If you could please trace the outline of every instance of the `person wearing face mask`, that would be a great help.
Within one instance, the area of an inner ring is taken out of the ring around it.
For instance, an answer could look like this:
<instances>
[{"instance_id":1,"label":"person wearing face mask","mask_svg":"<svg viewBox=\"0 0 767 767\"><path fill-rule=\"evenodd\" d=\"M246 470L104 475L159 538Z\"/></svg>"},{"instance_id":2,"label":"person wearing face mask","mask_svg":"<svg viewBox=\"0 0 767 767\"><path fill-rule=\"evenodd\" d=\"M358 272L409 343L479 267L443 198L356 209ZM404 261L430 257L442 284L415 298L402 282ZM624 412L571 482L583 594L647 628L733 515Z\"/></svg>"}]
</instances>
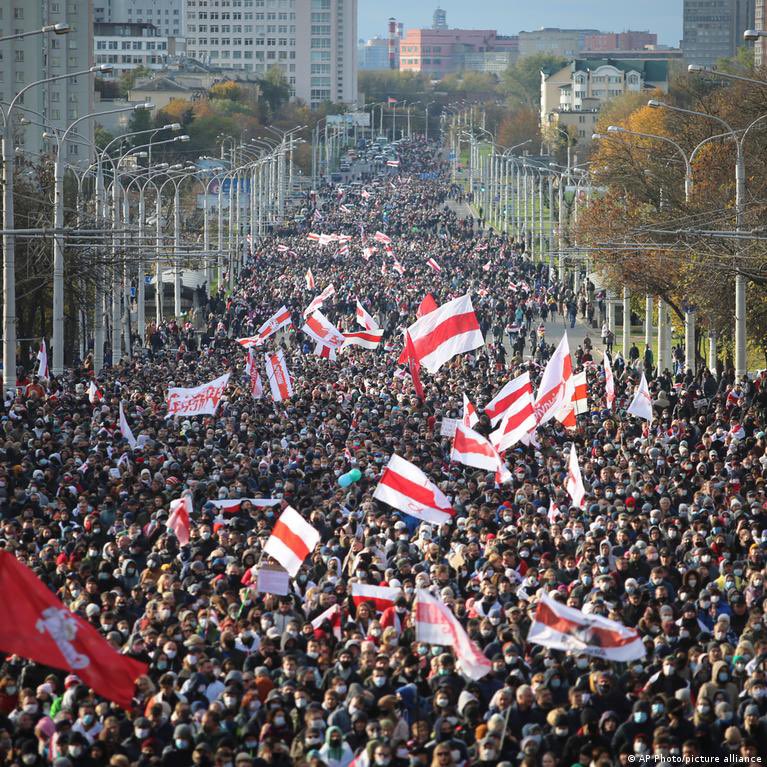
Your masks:
<instances>
[{"instance_id":1,"label":"person wearing face mask","mask_svg":"<svg viewBox=\"0 0 767 767\"><path fill-rule=\"evenodd\" d=\"M337 727L331 726L326 729L324 743L319 750L320 756L328 767L347 767L352 761L354 757L353 751L349 745L344 739L341 729Z\"/></svg>"},{"instance_id":2,"label":"person wearing face mask","mask_svg":"<svg viewBox=\"0 0 767 767\"><path fill-rule=\"evenodd\" d=\"M162 767L187 767L192 761L192 754L194 746L194 738L192 729L189 725L183 724L179 724L174 728L172 742L168 748L164 751L162 758Z\"/></svg>"},{"instance_id":3,"label":"person wearing face mask","mask_svg":"<svg viewBox=\"0 0 767 767\"><path fill-rule=\"evenodd\" d=\"M651 715L650 703L640 700L635 703L632 709L631 716L618 727L612 739L611 748L615 752L634 743L638 737L645 739L648 743L652 741L654 725Z\"/></svg>"},{"instance_id":4,"label":"person wearing face mask","mask_svg":"<svg viewBox=\"0 0 767 767\"><path fill-rule=\"evenodd\" d=\"M66 748L65 752L66 758L70 760L72 767L90 767L92 762L88 753L89 744L87 738L81 734L76 732L71 732L66 739ZM179 764L173 767L181 767Z\"/></svg>"},{"instance_id":5,"label":"person wearing face mask","mask_svg":"<svg viewBox=\"0 0 767 767\"><path fill-rule=\"evenodd\" d=\"M731 708L736 706L739 691L737 685L733 683L729 667L726 661L722 660L717 660L712 666L710 681L702 685L698 693L697 699L698 703L704 700L713 708L717 700L722 697L729 702Z\"/></svg>"}]
</instances>

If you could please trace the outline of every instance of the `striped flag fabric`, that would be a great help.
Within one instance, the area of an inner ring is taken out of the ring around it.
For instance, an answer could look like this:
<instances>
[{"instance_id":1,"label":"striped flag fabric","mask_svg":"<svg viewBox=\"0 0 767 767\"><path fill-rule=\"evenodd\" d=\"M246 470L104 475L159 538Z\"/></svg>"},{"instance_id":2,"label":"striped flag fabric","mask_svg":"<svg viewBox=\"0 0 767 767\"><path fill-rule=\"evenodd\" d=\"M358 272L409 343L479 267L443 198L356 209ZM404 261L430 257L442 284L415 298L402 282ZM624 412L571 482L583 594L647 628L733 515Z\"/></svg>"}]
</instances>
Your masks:
<instances>
[{"instance_id":1,"label":"striped flag fabric","mask_svg":"<svg viewBox=\"0 0 767 767\"><path fill-rule=\"evenodd\" d=\"M342 348L355 345L368 349L373 350L377 349L380 344L383 334L383 329L375 330L353 331L343 334L344 340Z\"/></svg>"},{"instance_id":2,"label":"striped flag fabric","mask_svg":"<svg viewBox=\"0 0 767 767\"><path fill-rule=\"evenodd\" d=\"M341 608L338 604L334 604L310 622L315 631L320 630L325 623L329 622L332 628L333 634L338 641L342 636L342 613Z\"/></svg>"},{"instance_id":3,"label":"striped flag fabric","mask_svg":"<svg viewBox=\"0 0 767 767\"><path fill-rule=\"evenodd\" d=\"M603 356L603 361L605 377L605 385L606 405L607 409L612 410L615 399L615 386L614 379L609 356L606 352Z\"/></svg>"},{"instance_id":4,"label":"striped flag fabric","mask_svg":"<svg viewBox=\"0 0 767 767\"><path fill-rule=\"evenodd\" d=\"M330 234L320 234L319 241L319 245L324 247L330 244L335 241L334 235Z\"/></svg>"},{"instance_id":5,"label":"striped flag fabric","mask_svg":"<svg viewBox=\"0 0 767 767\"><path fill-rule=\"evenodd\" d=\"M279 402L287 400L293 395L293 387L291 377L284 356L284 351L280 348L277 352L265 355L265 360L267 379L269 383L272 396L275 402Z\"/></svg>"},{"instance_id":6,"label":"striped flag fabric","mask_svg":"<svg viewBox=\"0 0 767 767\"><path fill-rule=\"evenodd\" d=\"M190 542L192 506L191 494L185 493L181 498L171 501L169 507L170 513L167 522L167 527L177 538L180 546L184 546Z\"/></svg>"},{"instance_id":7,"label":"striped flag fabric","mask_svg":"<svg viewBox=\"0 0 767 767\"><path fill-rule=\"evenodd\" d=\"M547 363L542 376L534 406L538 425L543 425L556 415L560 414L563 405L569 405L572 398L572 362L570 357L569 344L566 331L554 353Z\"/></svg>"},{"instance_id":8,"label":"striped flag fabric","mask_svg":"<svg viewBox=\"0 0 767 767\"><path fill-rule=\"evenodd\" d=\"M420 363L416 356L412 341L408 332L406 330L405 350L406 360L413 384L416 395L423 403L425 396L423 386L420 377Z\"/></svg>"},{"instance_id":9,"label":"striped flag fabric","mask_svg":"<svg viewBox=\"0 0 767 767\"><path fill-rule=\"evenodd\" d=\"M576 417L577 416L588 412L588 403L587 380L586 371L584 370L577 374L573 375L573 403Z\"/></svg>"},{"instance_id":10,"label":"striped flag fabric","mask_svg":"<svg viewBox=\"0 0 767 767\"><path fill-rule=\"evenodd\" d=\"M103 399L103 394L99 388L92 379L89 384L88 391L88 396L90 404L95 405Z\"/></svg>"},{"instance_id":11,"label":"striped flag fabric","mask_svg":"<svg viewBox=\"0 0 767 767\"><path fill-rule=\"evenodd\" d=\"M331 361L336 361L337 357L337 352L335 347L332 347L321 342L316 342L313 355L321 358L328 359Z\"/></svg>"},{"instance_id":12,"label":"striped flag fabric","mask_svg":"<svg viewBox=\"0 0 767 767\"><path fill-rule=\"evenodd\" d=\"M303 316L307 317L322 306L327 299L335 295L335 289L333 284L331 283L317 296L313 299L303 312Z\"/></svg>"},{"instance_id":13,"label":"striped flag fabric","mask_svg":"<svg viewBox=\"0 0 767 767\"><path fill-rule=\"evenodd\" d=\"M311 290L315 290L315 282L313 274L310 267L305 274L305 281L307 289Z\"/></svg>"},{"instance_id":14,"label":"striped flag fabric","mask_svg":"<svg viewBox=\"0 0 767 767\"><path fill-rule=\"evenodd\" d=\"M532 386L529 380L529 373L524 373L527 378L526 385L520 388L520 393L510 405L504 410L501 422L498 428L490 434L490 438L492 443L501 454L520 441L536 428L536 421L532 391Z\"/></svg>"},{"instance_id":15,"label":"striped flag fabric","mask_svg":"<svg viewBox=\"0 0 767 767\"><path fill-rule=\"evenodd\" d=\"M45 339L41 339L38 353L37 354L37 358L38 366L37 375L40 379L47 380L50 374L48 360L47 349Z\"/></svg>"},{"instance_id":16,"label":"striped flag fabric","mask_svg":"<svg viewBox=\"0 0 767 767\"><path fill-rule=\"evenodd\" d=\"M576 654L591 655L609 661L628 662L646 657L646 649L642 638L637 630L595 613L586 614L576 608L570 607L544 593L538 603L535 615L528 632L527 642Z\"/></svg>"},{"instance_id":17,"label":"striped flag fabric","mask_svg":"<svg viewBox=\"0 0 767 767\"><path fill-rule=\"evenodd\" d=\"M374 236L374 240L383 244L391 244L392 239L382 232L376 231Z\"/></svg>"},{"instance_id":18,"label":"striped flag fabric","mask_svg":"<svg viewBox=\"0 0 767 767\"><path fill-rule=\"evenodd\" d=\"M510 478L510 473L498 452L486 438L462 423L457 423L450 458L453 461L476 468L499 473L502 482Z\"/></svg>"},{"instance_id":19,"label":"striped flag fabric","mask_svg":"<svg viewBox=\"0 0 767 767\"><path fill-rule=\"evenodd\" d=\"M387 166L388 167L399 168L400 164L399 160L387 160L386 164Z\"/></svg>"},{"instance_id":20,"label":"striped flag fabric","mask_svg":"<svg viewBox=\"0 0 767 767\"><path fill-rule=\"evenodd\" d=\"M288 505L277 520L263 551L270 556L282 566L292 577L296 576L303 562L311 553L320 540L320 533L294 509Z\"/></svg>"},{"instance_id":21,"label":"striped flag fabric","mask_svg":"<svg viewBox=\"0 0 767 767\"><path fill-rule=\"evenodd\" d=\"M319 242L320 240L321 234L317 233L310 232L307 236L307 240L314 242ZM283 247L287 250L287 246L282 246L278 246L278 248Z\"/></svg>"},{"instance_id":22,"label":"striped flag fabric","mask_svg":"<svg viewBox=\"0 0 767 767\"><path fill-rule=\"evenodd\" d=\"M432 295L429 293L423 298L416 311L416 317L420 318L431 312L438 308L438 305Z\"/></svg>"},{"instance_id":23,"label":"striped flag fabric","mask_svg":"<svg viewBox=\"0 0 767 767\"><path fill-rule=\"evenodd\" d=\"M362 256L365 261L369 261L375 251L375 248L366 246L364 247L362 252Z\"/></svg>"},{"instance_id":24,"label":"striped flag fabric","mask_svg":"<svg viewBox=\"0 0 767 767\"><path fill-rule=\"evenodd\" d=\"M266 339L280 330L292 324L291 314L284 304L276 313L261 325L256 336L235 339L245 348L257 347L262 345Z\"/></svg>"},{"instance_id":25,"label":"striped flag fabric","mask_svg":"<svg viewBox=\"0 0 767 767\"><path fill-rule=\"evenodd\" d=\"M441 524L449 520L455 513L445 495L418 467L394 453L390 459L372 497L422 521L434 524Z\"/></svg>"},{"instance_id":26,"label":"striped flag fabric","mask_svg":"<svg viewBox=\"0 0 767 767\"><path fill-rule=\"evenodd\" d=\"M306 319L306 323L302 326L301 330L308 335L315 341L326 346L336 349L340 348L344 342L344 336L320 310L316 310Z\"/></svg>"},{"instance_id":27,"label":"striped flag fabric","mask_svg":"<svg viewBox=\"0 0 767 767\"><path fill-rule=\"evenodd\" d=\"M137 442L127 421L124 411L122 401L119 402L119 426L122 437L127 441L131 449L135 449Z\"/></svg>"},{"instance_id":28,"label":"striped flag fabric","mask_svg":"<svg viewBox=\"0 0 767 767\"><path fill-rule=\"evenodd\" d=\"M345 257L349 255L350 251L349 246L347 242L342 242L339 246L336 252L335 256Z\"/></svg>"},{"instance_id":29,"label":"striped flag fabric","mask_svg":"<svg viewBox=\"0 0 767 767\"><path fill-rule=\"evenodd\" d=\"M249 385L251 396L255 399L261 399L263 396L263 387L256 361L254 348L249 348L247 352L246 366L245 370Z\"/></svg>"},{"instance_id":30,"label":"striped flag fabric","mask_svg":"<svg viewBox=\"0 0 767 767\"><path fill-rule=\"evenodd\" d=\"M283 253L289 252L289 248L287 245L279 244L276 248L278 252Z\"/></svg>"},{"instance_id":31,"label":"striped flag fabric","mask_svg":"<svg viewBox=\"0 0 767 767\"><path fill-rule=\"evenodd\" d=\"M473 428L478 423L479 419L476 408L464 392L463 395L463 409L462 422L466 427Z\"/></svg>"},{"instance_id":32,"label":"striped flag fabric","mask_svg":"<svg viewBox=\"0 0 767 767\"><path fill-rule=\"evenodd\" d=\"M565 488L572 499L573 505L583 509L585 503L586 490L584 486L576 452L575 445L571 443L571 448L568 461L568 467Z\"/></svg>"},{"instance_id":33,"label":"striped flag fabric","mask_svg":"<svg viewBox=\"0 0 767 767\"><path fill-rule=\"evenodd\" d=\"M405 270L405 269L401 263L395 258L394 259L393 269L399 274L404 276Z\"/></svg>"},{"instance_id":34,"label":"striped flag fabric","mask_svg":"<svg viewBox=\"0 0 767 767\"><path fill-rule=\"evenodd\" d=\"M430 257L426 262L429 267L436 272L439 273L443 270L433 257Z\"/></svg>"},{"instance_id":35,"label":"striped flag fabric","mask_svg":"<svg viewBox=\"0 0 767 767\"><path fill-rule=\"evenodd\" d=\"M508 382L492 400L484 407L484 412L490 419L493 426L501 421L507 409L511 407L520 399L528 395L532 398L532 384L530 378L529 371L524 373Z\"/></svg>"},{"instance_id":36,"label":"striped flag fabric","mask_svg":"<svg viewBox=\"0 0 767 767\"><path fill-rule=\"evenodd\" d=\"M415 354L421 365L434 375L442 366L456 355L471 351L483 345L484 341L477 317L473 309L470 295L466 294L446 303L419 319L407 329L412 341Z\"/></svg>"},{"instance_id":37,"label":"striped flag fabric","mask_svg":"<svg viewBox=\"0 0 767 767\"><path fill-rule=\"evenodd\" d=\"M378 586L361 583L353 583L351 589L352 601L357 608L364 602L372 603L378 612L382 612L389 607L393 606L396 600L401 594L401 590L397 588L385 586Z\"/></svg>"},{"instance_id":38,"label":"striped flag fabric","mask_svg":"<svg viewBox=\"0 0 767 767\"><path fill-rule=\"evenodd\" d=\"M450 648L454 651L459 662L461 672L471 679L476 681L490 672L493 665L470 638L458 620L447 606L425 589L416 589L415 612L416 641Z\"/></svg>"},{"instance_id":39,"label":"striped flag fabric","mask_svg":"<svg viewBox=\"0 0 767 767\"><path fill-rule=\"evenodd\" d=\"M357 323L367 330L369 331L378 330L379 327L371 315L367 312L358 299L356 301L356 317Z\"/></svg>"}]
</instances>

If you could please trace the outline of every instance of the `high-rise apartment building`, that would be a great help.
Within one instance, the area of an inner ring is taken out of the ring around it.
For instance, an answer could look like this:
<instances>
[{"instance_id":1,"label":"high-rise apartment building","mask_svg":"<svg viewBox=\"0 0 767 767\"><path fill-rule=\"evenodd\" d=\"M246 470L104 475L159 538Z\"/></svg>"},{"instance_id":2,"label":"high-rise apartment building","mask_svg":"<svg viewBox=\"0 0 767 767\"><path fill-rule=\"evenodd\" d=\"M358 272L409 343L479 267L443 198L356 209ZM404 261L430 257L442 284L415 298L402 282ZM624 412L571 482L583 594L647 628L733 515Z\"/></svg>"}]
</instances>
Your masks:
<instances>
[{"instance_id":1,"label":"high-rise apartment building","mask_svg":"<svg viewBox=\"0 0 767 767\"><path fill-rule=\"evenodd\" d=\"M767 38L761 37L754 43L754 62L756 67L760 67L767 66ZM755 21L754 25L756 29L764 30L767 23L767 0L755 0Z\"/></svg>"},{"instance_id":2,"label":"high-rise apartment building","mask_svg":"<svg viewBox=\"0 0 767 767\"><path fill-rule=\"evenodd\" d=\"M150 23L156 26L161 37L183 37L185 33L184 24L184 0L93 0L95 22L138 23Z\"/></svg>"},{"instance_id":3,"label":"high-rise apartment building","mask_svg":"<svg viewBox=\"0 0 767 767\"><path fill-rule=\"evenodd\" d=\"M212 66L249 71L262 75L273 67L278 67L287 78L293 95L314 107L325 101L351 103L357 99L357 0L186 0L187 55Z\"/></svg>"},{"instance_id":4,"label":"high-rise apartment building","mask_svg":"<svg viewBox=\"0 0 767 767\"><path fill-rule=\"evenodd\" d=\"M735 56L738 47L744 45L743 32L754 25L754 0L684 0L683 9L683 34L682 45L685 61L689 64L712 66L720 58Z\"/></svg>"},{"instance_id":5,"label":"high-rise apartment building","mask_svg":"<svg viewBox=\"0 0 767 767\"><path fill-rule=\"evenodd\" d=\"M72 31L65 35L38 35L4 43L0 60L0 101L9 102L25 87L39 81L69 73L87 70L93 63L93 35L92 0L51 0L47 2L23 0L4 0L0 5L0 36L39 29L45 25L62 24L71 26ZM89 74L33 86L23 94L13 114L18 118L25 116L56 129L65 130L74 120L94 111L94 77ZM35 160L35 155L50 149L42 137L43 130L37 125L22 126L17 121L14 128L14 140ZM64 148L66 159L73 161L90 156L88 146L72 141ZM78 133L90 142L93 135L93 120L86 120L78 125Z\"/></svg>"}]
</instances>

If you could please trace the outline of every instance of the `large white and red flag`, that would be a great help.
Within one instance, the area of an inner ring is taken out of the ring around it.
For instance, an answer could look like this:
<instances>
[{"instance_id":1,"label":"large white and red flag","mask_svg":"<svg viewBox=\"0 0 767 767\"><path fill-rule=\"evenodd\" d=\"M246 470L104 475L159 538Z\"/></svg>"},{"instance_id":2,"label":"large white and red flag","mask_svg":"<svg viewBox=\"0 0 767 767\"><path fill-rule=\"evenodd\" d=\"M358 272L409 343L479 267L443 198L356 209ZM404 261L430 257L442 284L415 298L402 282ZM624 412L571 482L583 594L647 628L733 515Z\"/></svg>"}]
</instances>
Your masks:
<instances>
[{"instance_id":1,"label":"large white and red flag","mask_svg":"<svg viewBox=\"0 0 767 767\"><path fill-rule=\"evenodd\" d=\"M323 315L321 311L317 310L307 318L305 323L301 330L312 338L317 344L332 350L338 350L344 343L344 335ZM331 356L328 352L319 356Z\"/></svg>"},{"instance_id":2,"label":"large white and red flag","mask_svg":"<svg viewBox=\"0 0 767 767\"><path fill-rule=\"evenodd\" d=\"M137 442L129 425L125 416L122 400L119 404L119 426L122 437L127 441L131 449L135 449Z\"/></svg>"},{"instance_id":3,"label":"large white and red flag","mask_svg":"<svg viewBox=\"0 0 767 767\"><path fill-rule=\"evenodd\" d=\"M513 380L527 379L522 381L520 386L514 390L514 398L502 412L500 426L490 434L490 440L499 452L503 453L517 443L524 440L536 427L536 421L533 402L532 387L529 378L529 372Z\"/></svg>"},{"instance_id":4,"label":"large white and red flag","mask_svg":"<svg viewBox=\"0 0 767 767\"><path fill-rule=\"evenodd\" d=\"M614 378L609 357L606 352L603 356L603 361L605 377L605 386L606 406L611 411L615 400L615 387Z\"/></svg>"},{"instance_id":5,"label":"large white and red flag","mask_svg":"<svg viewBox=\"0 0 767 767\"><path fill-rule=\"evenodd\" d=\"M637 630L597 614L586 614L576 608L570 607L554 599L548 594L543 594L538 604L535 616L529 630L527 641L534 644L578 654L593 655L610 661L625 662L642 658L646 655L645 646Z\"/></svg>"},{"instance_id":6,"label":"large white and red flag","mask_svg":"<svg viewBox=\"0 0 767 767\"><path fill-rule=\"evenodd\" d=\"M432 256L426 262L429 267L433 270L438 273L442 271L441 267Z\"/></svg>"},{"instance_id":7,"label":"large white and red flag","mask_svg":"<svg viewBox=\"0 0 767 767\"><path fill-rule=\"evenodd\" d=\"M311 268L309 268L305 275L305 281L307 289L311 290L315 290L315 280Z\"/></svg>"},{"instance_id":8,"label":"large white and red flag","mask_svg":"<svg viewBox=\"0 0 767 767\"><path fill-rule=\"evenodd\" d=\"M49 370L47 350L45 339L41 339L38 353L37 354L37 359L38 365L37 376L41 379L47 380L50 374Z\"/></svg>"},{"instance_id":9,"label":"large white and red flag","mask_svg":"<svg viewBox=\"0 0 767 767\"><path fill-rule=\"evenodd\" d=\"M365 246L362 251L362 257L366 262L370 260L375 251L376 248Z\"/></svg>"},{"instance_id":10,"label":"large white and red flag","mask_svg":"<svg viewBox=\"0 0 767 767\"><path fill-rule=\"evenodd\" d=\"M319 242L320 240L321 235L318 233L316 233L311 232L307 235L307 239L313 242ZM287 246L282 246L283 247L285 247L286 252L287 250ZM280 248L281 246L278 246L278 250Z\"/></svg>"},{"instance_id":11,"label":"large white and red flag","mask_svg":"<svg viewBox=\"0 0 767 767\"><path fill-rule=\"evenodd\" d=\"M351 589L352 600L356 607L359 607L362 603L367 602L372 603L378 612L382 612L389 607L393 606L396 600L401 594L401 590L397 588L385 586L378 586L361 583L353 583Z\"/></svg>"},{"instance_id":12,"label":"large white and red flag","mask_svg":"<svg viewBox=\"0 0 767 767\"><path fill-rule=\"evenodd\" d=\"M178 416L213 415L216 411L221 400L231 375L227 373L218 378L199 386L190 388L174 387L169 388L167 400L167 418Z\"/></svg>"},{"instance_id":13,"label":"large white and red flag","mask_svg":"<svg viewBox=\"0 0 767 767\"><path fill-rule=\"evenodd\" d=\"M572 443L568 463L567 475L565 487L572 500L573 505L582 508L584 508L586 492L581 473L574 443Z\"/></svg>"},{"instance_id":14,"label":"large white and red flag","mask_svg":"<svg viewBox=\"0 0 767 767\"><path fill-rule=\"evenodd\" d=\"M511 478L507 467L498 452L486 438L462 423L457 423L450 458L454 461L476 468L498 473L501 483Z\"/></svg>"},{"instance_id":15,"label":"large white and red flag","mask_svg":"<svg viewBox=\"0 0 767 767\"><path fill-rule=\"evenodd\" d=\"M423 521L435 524L441 524L449 520L455 513L448 499L443 493L418 467L393 453L374 493L373 497L405 513Z\"/></svg>"},{"instance_id":16,"label":"large white and red flag","mask_svg":"<svg viewBox=\"0 0 767 767\"><path fill-rule=\"evenodd\" d=\"M181 498L171 501L169 507L170 513L167 522L168 529L173 532L181 546L188 544L190 539L192 507L192 499L190 493L185 493Z\"/></svg>"},{"instance_id":17,"label":"large white and red flag","mask_svg":"<svg viewBox=\"0 0 767 767\"><path fill-rule=\"evenodd\" d=\"M643 419L652 422L653 418L653 402L649 390L648 384L644 373L642 373L639 385L638 385L633 398L627 409L627 413Z\"/></svg>"},{"instance_id":18,"label":"large white and red flag","mask_svg":"<svg viewBox=\"0 0 767 767\"><path fill-rule=\"evenodd\" d=\"M291 325L292 323L290 311L283 305L275 314L262 324L255 336L235 339L244 347L248 348L261 346L269 337L277 332L281 329Z\"/></svg>"},{"instance_id":19,"label":"large white and red flag","mask_svg":"<svg viewBox=\"0 0 767 767\"><path fill-rule=\"evenodd\" d=\"M573 396L572 400L576 417L577 416L588 412L588 402L587 375L585 370L573 375Z\"/></svg>"},{"instance_id":20,"label":"large white and red flag","mask_svg":"<svg viewBox=\"0 0 767 767\"><path fill-rule=\"evenodd\" d=\"M93 405L95 405L103 399L103 394L99 388L92 379L89 384L88 390L88 394L89 402Z\"/></svg>"},{"instance_id":21,"label":"large white and red flag","mask_svg":"<svg viewBox=\"0 0 767 767\"><path fill-rule=\"evenodd\" d=\"M367 312L358 299L356 300L356 317L357 323L367 330L370 331L377 330L380 328L371 315Z\"/></svg>"},{"instance_id":22,"label":"large white and red flag","mask_svg":"<svg viewBox=\"0 0 767 767\"><path fill-rule=\"evenodd\" d=\"M303 316L306 317L322 306L326 300L335 294L335 289L332 283L330 284L317 296L313 299L303 312Z\"/></svg>"},{"instance_id":23,"label":"large white and red flag","mask_svg":"<svg viewBox=\"0 0 767 767\"><path fill-rule=\"evenodd\" d=\"M483 345L484 341L477 317L473 309L470 295L466 294L444 304L419 319L408 328L408 333L412 341L415 354L421 365L434 374L447 362L455 356L475 349Z\"/></svg>"},{"instance_id":24,"label":"large white and red flag","mask_svg":"<svg viewBox=\"0 0 767 767\"><path fill-rule=\"evenodd\" d=\"M293 387L291 377L284 357L284 353L281 348L277 352L265 355L266 374L274 401L279 402L289 399L293 394Z\"/></svg>"},{"instance_id":25,"label":"large white and red flag","mask_svg":"<svg viewBox=\"0 0 767 767\"><path fill-rule=\"evenodd\" d=\"M469 637L461 624L448 607L425 589L417 589L416 594L415 607L416 641L450 648L454 651L459 662L462 673L473 680L478 680L490 672L493 665Z\"/></svg>"},{"instance_id":26,"label":"large white and red flag","mask_svg":"<svg viewBox=\"0 0 767 767\"><path fill-rule=\"evenodd\" d=\"M247 352L245 371L247 377L251 395L255 399L261 399L263 396L263 387L257 365L256 361L255 350L250 347Z\"/></svg>"},{"instance_id":27,"label":"large white and red flag","mask_svg":"<svg viewBox=\"0 0 767 767\"><path fill-rule=\"evenodd\" d=\"M326 234L322 233L324 234L320 234L319 241L319 245L324 247L330 244L335 241L335 236L332 234Z\"/></svg>"},{"instance_id":28,"label":"large white and red flag","mask_svg":"<svg viewBox=\"0 0 767 767\"><path fill-rule=\"evenodd\" d=\"M374 240L383 244L391 244L392 240L385 234L379 231L377 231L374 236Z\"/></svg>"},{"instance_id":29,"label":"large white and red flag","mask_svg":"<svg viewBox=\"0 0 767 767\"><path fill-rule=\"evenodd\" d=\"M373 350L377 349L380 344L384 330L380 329L376 330L353 331L351 332L343 333L344 339L343 348L354 345Z\"/></svg>"},{"instance_id":30,"label":"large white and red flag","mask_svg":"<svg viewBox=\"0 0 767 767\"><path fill-rule=\"evenodd\" d=\"M336 639L340 640L342 636L342 611L340 605L334 604L311 621L312 627L316 630L320 630L325 623L329 622L331 626L333 634Z\"/></svg>"},{"instance_id":31,"label":"large white and red flag","mask_svg":"<svg viewBox=\"0 0 767 767\"><path fill-rule=\"evenodd\" d=\"M281 244L276 246L276 248L278 252L283 253L289 252L289 248L287 245Z\"/></svg>"},{"instance_id":32,"label":"large white and red flag","mask_svg":"<svg viewBox=\"0 0 767 767\"><path fill-rule=\"evenodd\" d=\"M314 549L320 539L320 533L294 509L288 505L277 520L263 551L278 562L292 577L296 576L303 562Z\"/></svg>"},{"instance_id":33,"label":"large white and red flag","mask_svg":"<svg viewBox=\"0 0 767 767\"><path fill-rule=\"evenodd\" d=\"M463 407L462 422L466 427L473 428L478 423L479 419L476 408L464 391L463 396Z\"/></svg>"},{"instance_id":34,"label":"large white and red flag","mask_svg":"<svg viewBox=\"0 0 767 767\"><path fill-rule=\"evenodd\" d=\"M529 372L524 373L508 382L488 404L484 407L484 412L490 419L492 425L496 425L503 417L506 411L513 406L521 399L532 398L532 387Z\"/></svg>"},{"instance_id":35,"label":"large white and red flag","mask_svg":"<svg viewBox=\"0 0 767 767\"><path fill-rule=\"evenodd\" d=\"M404 266L399 261L396 257L394 258L393 269L399 274L404 276L405 270Z\"/></svg>"},{"instance_id":36,"label":"large white and red flag","mask_svg":"<svg viewBox=\"0 0 767 767\"><path fill-rule=\"evenodd\" d=\"M563 405L570 406L572 395L571 385L572 371L572 364L570 356L568 339L565 333L557 348L545 367L535 402L535 414L538 425L543 425L560 412Z\"/></svg>"}]
</instances>

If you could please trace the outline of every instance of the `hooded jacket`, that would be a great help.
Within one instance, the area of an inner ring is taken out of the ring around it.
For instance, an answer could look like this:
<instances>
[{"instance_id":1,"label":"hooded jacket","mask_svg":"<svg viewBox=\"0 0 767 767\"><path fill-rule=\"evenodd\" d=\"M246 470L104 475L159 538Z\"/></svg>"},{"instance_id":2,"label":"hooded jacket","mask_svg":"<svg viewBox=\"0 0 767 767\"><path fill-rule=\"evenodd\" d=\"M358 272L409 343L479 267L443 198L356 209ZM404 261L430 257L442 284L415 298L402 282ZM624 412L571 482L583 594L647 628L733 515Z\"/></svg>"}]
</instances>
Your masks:
<instances>
[{"instance_id":1,"label":"hooded jacket","mask_svg":"<svg viewBox=\"0 0 767 767\"><path fill-rule=\"evenodd\" d=\"M711 705L712 711L715 704L715 697L717 693L724 692L733 710L737 709L738 693L738 688L731 680L731 676L728 664L724 660L719 660L712 665L711 680L702 685L697 696L697 700L705 699ZM719 682L719 674L726 671L729 679L725 682Z\"/></svg>"}]
</instances>

